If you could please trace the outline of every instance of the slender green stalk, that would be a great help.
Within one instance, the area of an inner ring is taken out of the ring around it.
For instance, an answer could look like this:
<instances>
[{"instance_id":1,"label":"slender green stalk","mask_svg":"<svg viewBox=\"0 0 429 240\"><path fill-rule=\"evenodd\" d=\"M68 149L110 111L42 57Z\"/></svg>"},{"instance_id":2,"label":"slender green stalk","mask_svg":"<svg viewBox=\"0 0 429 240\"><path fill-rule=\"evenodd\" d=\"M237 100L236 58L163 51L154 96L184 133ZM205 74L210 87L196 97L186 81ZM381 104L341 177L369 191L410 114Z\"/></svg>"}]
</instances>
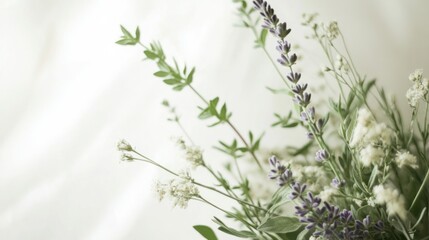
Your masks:
<instances>
[{"instance_id":1,"label":"slender green stalk","mask_svg":"<svg viewBox=\"0 0 429 240\"><path fill-rule=\"evenodd\" d=\"M424 188L429 177L429 169L428 169L425 176L417 193L414 198L414 199L408 210L410 211L413 207L417 201Z\"/></svg>"}]
</instances>

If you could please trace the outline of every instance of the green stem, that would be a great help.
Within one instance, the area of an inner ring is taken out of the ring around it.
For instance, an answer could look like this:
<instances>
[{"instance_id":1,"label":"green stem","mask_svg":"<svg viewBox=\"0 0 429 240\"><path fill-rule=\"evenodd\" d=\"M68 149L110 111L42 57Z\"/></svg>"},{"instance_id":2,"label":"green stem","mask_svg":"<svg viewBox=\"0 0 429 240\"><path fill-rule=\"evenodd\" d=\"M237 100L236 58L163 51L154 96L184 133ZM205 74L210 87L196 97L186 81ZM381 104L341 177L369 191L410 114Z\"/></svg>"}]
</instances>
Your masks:
<instances>
[{"instance_id":1,"label":"green stem","mask_svg":"<svg viewBox=\"0 0 429 240\"><path fill-rule=\"evenodd\" d=\"M231 121L227 120L226 121L226 122L236 134L240 139L247 149L249 149L249 152L257 164L261 171L263 168L260 162L260 161L255 154L254 151L250 151L250 147L248 143L244 138L240 132L238 130L232 123ZM209 106L209 102L194 88L191 84L188 84L189 88L205 103Z\"/></svg>"},{"instance_id":2,"label":"green stem","mask_svg":"<svg viewBox=\"0 0 429 240\"><path fill-rule=\"evenodd\" d=\"M198 196L202 201L219 210L223 212L229 216L234 216L234 214L227 211L217 206L201 196ZM239 220L246 224L246 225L250 226L255 229L257 228L257 226L244 220L245 219L240 218Z\"/></svg>"},{"instance_id":3,"label":"green stem","mask_svg":"<svg viewBox=\"0 0 429 240\"><path fill-rule=\"evenodd\" d=\"M413 207L415 203L416 203L418 198L423 190L423 189L425 186L426 182L429 177L429 169L428 169L426 174L418 191L410 207L409 208L409 212Z\"/></svg>"}]
</instances>

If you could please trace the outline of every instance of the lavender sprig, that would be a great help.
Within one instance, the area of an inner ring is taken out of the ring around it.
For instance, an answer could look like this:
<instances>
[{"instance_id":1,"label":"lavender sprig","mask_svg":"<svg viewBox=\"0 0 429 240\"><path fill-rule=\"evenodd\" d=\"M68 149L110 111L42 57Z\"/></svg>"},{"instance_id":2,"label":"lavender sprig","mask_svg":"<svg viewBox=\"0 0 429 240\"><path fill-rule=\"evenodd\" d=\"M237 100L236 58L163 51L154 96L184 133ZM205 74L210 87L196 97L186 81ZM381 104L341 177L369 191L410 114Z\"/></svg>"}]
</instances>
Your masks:
<instances>
[{"instance_id":1,"label":"lavender sprig","mask_svg":"<svg viewBox=\"0 0 429 240\"><path fill-rule=\"evenodd\" d=\"M384 225L383 221L379 220L376 222L371 221L369 214L362 220L355 219L351 211L347 209L340 210L340 207L331 204L325 201L321 205L321 198L314 196L311 192L307 192L307 197L304 197L305 185L300 185L299 183L295 183L291 195L295 199L299 199L301 203L295 207L296 211L295 214L300 218L300 222L304 224L306 229L310 230L314 230L313 235L315 237L322 237L325 239L354 239L358 240L371 239L376 239L384 234Z\"/></svg>"},{"instance_id":2,"label":"lavender sprig","mask_svg":"<svg viewBox=\"0 0 429 240\"><path fill-rule=\"evenodd\" d=\"M264 0L253 0L254 8L262 15L264 22L261 26L266 29L277 38L277 44L276 48L280 55L278 62L282 65L288 68L289 71L286 76L292 85L291 86L287 85L294 94L293 101L300 107L301 115L311 133L306 133L310 139L316 139L321 149L324 149L326 158L328 160L332 156L329 152L329 148L322 137L324 128L327 122L327 118L325 119L322 118L318 119L315 118L315 107L309 107L312 95L307 90L308 84L300 82L302 74L293 70L293 65L295 65L298 58L296 54L291 52L291 43L286 40L291 31L286 22L281 22L275 13L274 9ZM339 174L343 172L339 164L334 161L327 161L336 177L340 177ZM311 114L311 118L307 116Z\"/></svg>"}]
</instances>

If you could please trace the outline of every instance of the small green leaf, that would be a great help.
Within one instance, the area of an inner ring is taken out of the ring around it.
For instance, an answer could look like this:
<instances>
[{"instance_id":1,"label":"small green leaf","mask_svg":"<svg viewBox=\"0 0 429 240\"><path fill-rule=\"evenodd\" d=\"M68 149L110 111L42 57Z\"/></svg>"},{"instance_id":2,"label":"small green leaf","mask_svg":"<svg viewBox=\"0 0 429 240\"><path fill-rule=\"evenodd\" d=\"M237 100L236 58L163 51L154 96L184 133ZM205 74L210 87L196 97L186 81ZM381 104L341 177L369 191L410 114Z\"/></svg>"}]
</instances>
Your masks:
<instances>
[{"instance_id":1,"label":"small green leaf","mask_svg":"<svg viewBox=\"0 0 429 240\"><path fill-rule=\"evenodd\" d=\"M209 108L205 108L207 109L203 109L201 113L199 114L198 118L201 119L205 119L209 118L213 116L209 110Z\"/></svg>"},{"instance_id":2,"label":"small green leaf","mask_svg":"<svg viewBox=\"0 0 429 240\"><path fill-rule=\"evenodd\" d=\"M122 33L124 34L124 37L131 39L133 38L129 31L124 27L121 25L120 25Z\"/></svg>"},{"instance_id":3,"label":"small green leaf","mask_svg":"<svg viewBox=\"0 0 429 240\"><path fill-rule=\"evenodd\" d=\"M193 76L195 72L195 67L193 68L192 69L188 76L186 80L187 85L188 84L192 83L193 79Z\"/></svg>"},{"instance_id":4,"label":"small green leaf","mask_svg":"<svg viewBox=\"0 0 429 240\"><path fill-rule=\"evenodd\" d=\"M282 216L278 217L274 217L269 219L264 223L262 225L258 227L258 230L266 232L281 233L285 233L297 231L302 225L297 218L288 217Z\"/></svg>"},{"instance_id":5,"label":"small green leaf","mask_svg":"<svg viewBox=\"0 0 429 240\"><path fill-rule=\"evenodd\" d=\"M140 40L140 32L139 27L137 27L135 33L135 38L136 42L139 42Z\"/></svg>"},{"instance_id":6,"label":"small green leaf","mask_svg":"<svg viewBox=\"0 0 429 240\"><path fill-rule=\"evenodd\" d=\"M310 238L312 234L312 232L306 229L305 229L299 233L296 239L297 240L306 240Z\"/></svg>"},{"instance_id":7,"label":"small green leaf","mask_svg":"<svg viewBox=\"0 0 429 240\"><path fill-rule=\"evenodd\" d=\"M259 40L262 46L265 46L267 34L268 34L268 30L267 29L263 29L261 32L260 36L260 40Z\"/></svg>"},{"instance_id":8,"label":"small green leaf","mask_svg":"<svg viewBox=\"0 0 429 240\"><path fill-rule=\"evenodd\" d=\"M161 71L157 71L159 72L155 72L154 75L158 77L165 77L169 75L169 73L167 72Z\"/></svg>"},{"instance_id":9,"label":"small green leaf","mask_svg":"<svg viewBox=\"0 0 429 240\"><path fill-rule=\"evenodd\" d=\"M173 90L180 91L185 87L188 85L185 84L180 84L176 85L174 88L173 86Z\"/></svg>"},{"instance_id":10,"label":"small green leaf","mask_svg":"<svg viewBox=\"0 0 429 240\"><path fill-rule=\"evenodd\" d=\"M135 41L132 39L122 39L117 41L114 43L121 45L135 45Z\"/></svg>"},{"instance_id":11,"label":"small green leaf","mask_svg":"<svg viewBox=\"0 0 429 240\"><path fill-rule=\"evenodd\" d=\"M222 227L217 228L221 231L234 236L242 238L254 238L256 235L253 233L249 231L239 231L225 226L223 227Z\"/></svg>"},{"instance_id":12,"label":"small green leaf","mask_svg":"<svg viewBox=\"0 0 429 240\"><path fill-rule=\"evenodd\" d=\"M214 232L210 227L202 225L197 225L193 226L193 228L202 235L205 239L210 240L218 240Z\"/></svg>"},{"instance_id":13,"label":"small green leaf","mask_svg":"<svg viewBox=\"0 0 429 240\"><path fill-rule=\"evenodd\" d=\"M152 51L146 50L145 49L144 54L145 54L147 58L154 60L155 59L159 57L154 53Z\"/></svg>"},{"instance_id":14,"label":"small green leaf","mask_svg":"<svg viewBox=\"0 0 429 240\"><path fill-rule=\"evenodd\" d=\"M224 104L221 109L220 114L220 120L226 120L227 118L227 109L226 104Z\"/></svg>"},{"instance_id":15,"label":"small green leaf","mask_svg":"<svg viewBox=\"0 0 429 240\"><path fill-rule=\"evenodd\" d=\"M180 82L176 79L166 79L162 81L168 85L174 85Z\"/></svg>"}]
</instances>

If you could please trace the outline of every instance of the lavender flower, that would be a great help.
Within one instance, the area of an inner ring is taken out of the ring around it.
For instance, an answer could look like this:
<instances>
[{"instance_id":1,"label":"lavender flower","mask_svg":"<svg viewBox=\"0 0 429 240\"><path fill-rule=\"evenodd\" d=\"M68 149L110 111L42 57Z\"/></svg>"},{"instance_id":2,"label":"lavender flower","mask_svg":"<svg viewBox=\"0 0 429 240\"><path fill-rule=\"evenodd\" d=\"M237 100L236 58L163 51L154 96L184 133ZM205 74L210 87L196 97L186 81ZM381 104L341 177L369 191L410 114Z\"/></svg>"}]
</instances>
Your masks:
<instances>
[{"instance_id":1,"label":"lavender flower","mask_svg":"<svg viewBox=\"0 0 429 240\"><path fill-rule=\"evenodd\" d=\"M343 180L337 179L339 178L334 178L331 183L331 187L332 186L338 189L344 186L345 185L345 181Z\"/></svg>"},{"instance_id":2,"label":"lavender flower","mask_svg":"<svg viewBox=\"0 0 429 240\"><path fill-rule=\"evenodd\" d=\"M283 165L277 160L276 156L273 156L269 158L269 162L271 167L271 169L268 175L270 179L277 179L277 184L280 186L284 186L286 183L291 182L292 178L292 171Z\"/></svg>"},{"instance_id":3,"label":"lavender flower","mask_svg":"<svg viewBox=\"0 0 429 240\"><path fill-rule=\"evenodd\" d=\"M307 187L307 185L305 184L301 185L299 182L295 182L292 187L292 190L294 190L290 193L289 198L293 200L294 199L298 198L302 198L302 196L305 191Z\"/></svg>"},{"instance_id":4,"label":"lavender flower","mask_svg":"<svg viewBox=\"0 0 429 240\"><path fill-rule=\"evenodd\" d=\"M321 149L316 152L316 156L315 157L316 161L321 162L327 159L328 159L329 155L327 151L323 149Z\"/></svg>"}]
</instances>

